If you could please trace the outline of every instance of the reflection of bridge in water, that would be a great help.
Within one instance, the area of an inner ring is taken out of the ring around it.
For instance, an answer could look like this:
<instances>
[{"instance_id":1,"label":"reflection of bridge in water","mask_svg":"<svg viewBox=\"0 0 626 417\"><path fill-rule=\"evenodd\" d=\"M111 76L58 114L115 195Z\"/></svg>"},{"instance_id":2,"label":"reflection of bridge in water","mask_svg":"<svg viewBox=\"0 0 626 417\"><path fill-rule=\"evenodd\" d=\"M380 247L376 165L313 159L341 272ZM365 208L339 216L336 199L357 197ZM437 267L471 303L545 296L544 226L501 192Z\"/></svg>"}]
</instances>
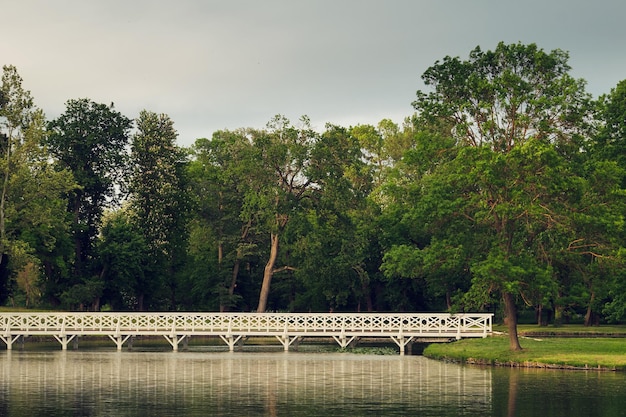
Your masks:
<instances>
[{"instance_id":1,"label":"reflection of bridge in water","mask_svg":"<svg viewBox=\"0 0 626 417\"><path fill-rule=\"evenodd\" d=\"M402 354L409 343L422 340L428 341L474 337L486 337L492 333L492 314L470 313L466 314L410 313L397 314L391 313L0 313L0 337L10 351L16 341L28 336L52 336L66 349L70 342L80 336L108 336L117 346L118 351L133 336L163 336L171 345L174 351L178 350L179 344L194 336L217 336L228 345L230 351L250 337L275 337L287 351L289 347L305 338L331 338L344 348L362 338L375 339L391 339L398 345Z\"/></svg>"},{"instance_id":2,"label":"reflection of bridge in water","mask_svg":"<svg viewBox=\"0 0 626 417\"><path fill-rule=\"evenodd\" d=\"M6 352L0 356L0 380L6 394L4 400L15 406L46 403L55 405L60 410L70 410L77 406L85 408L83 415L133 415L127 411L140 408L147 415L188 415L222 415L236 409L240 415L309 415L310 410L316 410L315 415L338 415L340 410L350 410L357 415L366 415L368 410L401 410L432 409L449 410L462 409L465 415L489 415L492 404L492 370L443 363L416 356L357 355L341 353L322 354L245 352L206 354L199 352L188 352L179 354L143 352L124 353L86 351L23 352ZM373 411L371 415L387 415Z\"/></svg>"}]
</instances>

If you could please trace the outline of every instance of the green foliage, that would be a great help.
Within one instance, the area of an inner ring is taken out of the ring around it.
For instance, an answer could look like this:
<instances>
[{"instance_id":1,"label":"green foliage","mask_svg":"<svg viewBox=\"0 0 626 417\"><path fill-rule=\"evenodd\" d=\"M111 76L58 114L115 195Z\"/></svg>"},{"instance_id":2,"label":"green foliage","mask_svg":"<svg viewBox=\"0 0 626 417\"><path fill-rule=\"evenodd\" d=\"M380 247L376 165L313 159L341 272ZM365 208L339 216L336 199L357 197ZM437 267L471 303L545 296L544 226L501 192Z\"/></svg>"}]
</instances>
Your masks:
<instances>
[{"instance_id":1,"label":"green foliage","mask_svg":"<svg viewBox=\"0 0 626 417\"><path fill-rule=\"evenodd\" d=\"M2 189L0 195L0 298L3 302L12 293L14 278L19 277L19 288L25 292L25 302L29 304L46 292L47 280L40 273L42 267L51 271L67 242L65 238L68 228L66 212L67 202L65 195L76 187L72 175L66 170L56 170L43 143L46 134L44 114L34 106L30 92L23 89L21 77L14 66L4 66L3 71L1 91L0 122L0 146L3 156L0 160L0 169L2 173Z\"/></svg>"},{"instance_id":2,"label":"green foliage","mask_svg":"<svg viewBox=\"0 0 626 417\"><path fill-rule=\"evenodd\" d=\"M591 300L602 295L596 264L612 257L611 232L605 224L620 224L620 218L609 204L616 203L617 177L608 165L588 165L587 170L581 169L580 162L588 159L580 153L581 136L589 132L590 98L584 91L584 82L568 76L567 54L558 50L546 53L535 45L507 45L500 43L494 51L472 50L468 61L447 57L427 70L422 78L434 91L428 93L418 92L414 107L419 111L415 120L431 131L452 137L457 145L455 151L447 154L435 165L407 151L404 170L418 173L416 186L390 188L405 208L400 210L405 228L408 242L398 243L387 251L383 268L389 277L406 276L424 280L431 291L451 276L458 276L457 287L471 277L469 291L459 300L465 307L493 304L490 294L518 295L528 305L538 307L551 302L558 303L564 292L559 280L571 273L562 269L565 263L587 280ZM605 169L607 175L598 178Z\"/></svg>"},{"instance_id":3,"label":"green foliage","mask_svg":"<svg viewBox=\"0 0 626 417\"><path fill-rule=\"evenodd\" d=\"M67 210L71 217L71 233L74 249L73 258L66 261L66 265L70 266L70 275L63 277L64 282L61 286L88 285L97 268L94 258L95 241L105 208L110 207L118 201L118 194L124 178L127 158L126 149L132 121L115 110L113 104L109 106L93 102L87 99L67 100L65 112L56 119L48 123L49 134L45 142L59 169L70 171L78 185L68 196Z\"/></svg>"},{"instance_id":4,"label":"green foliage","mask_svg":"<svg viewBox=\"0 0 626 417\"><path fill-rule=\"evenodd\" d=\"M176 277L187 248L187 226L189 207L185 153L175 143L177 135L170 117L143 110L137 120L137 132L133 138L131 146L131 156L132 174L129 187L129 209L132 222L142 237L147 249L143 272L143 277L146 282L136 287L137 309L142 310L149 306L172 309L176 308L175 292L178 284Z\"/></svg>"},{"instance_id":5,"label":"green foliage","mask_svg":"<svg viewBox=\"0 0 626 417\"><path fill-rule=\"evenodd\" d=\"M622 169L626 169L626 80L623 80L608 94L601 96L597 103L597 115L600 122L600 126L591 145L594 156L598 159L615 161ZM622 179L622 185L626 185L624 182L626 179Z\"/></svg>"},{"instance_id":6,"label":"green foliage","mask_svg":"<svg viewBox=\"0 0 626 417\"><path fill-rule=\"evenodd\" d=\"M103 293L104 288L104 284L97 276L92 278L84 280L80 283L72 286L63 291L60 297L63 308L73 310L78 310L83 311L87 309L92 310L97 310L99 309L98 305L91 305L95 300L99 300Z\"/></svg>"},{"instance_id":7,"label":"green foliage","mask_svg":"<svg viewBox=\"0 0 626 417\"><path fill-rule=\"evenodd\" d=\"M432 123L442 118L453 125L452 133L459 143L475 146L486 145L499 152L506 152L530 138L565 144L586 130L585 119L589 112L590 96L584 92L584 82L573 78L569 75L568 54L560 49L547 53L534 44L524 45L520 43L508 45L500 42L494 51L483 51L479 46L472 50L467 61L448 56L428 69L422 76L425 84L435 90L429 94L419 91L413 105L422 117Z\"/></svg>"},{"instance_id":8,"label":"green foliage","mask_svg":"<svg viewBox=\"0 0 626 417\"><path fill-rule=\"evenodd\" d=\"M195 213L191 233L191 272L195 278L189 284L195 302L222 310L237 309L252 305L255 301L243 295L256 294L257 288L248 288L242 281L244 271L250 273L253 269L252 265L265 255L267 232L261 229L255 206L266 204L261 202L264 196L258 196L264 189L267 179L259 164L259 154L251 139L261 135L258 131L242 130L235 131L219 131L214 133L211 140L203 139L197 140L192 150L193 159L190 163L188 173L195 206ZM246 274L250 280L258 278Z\"/></svg>"},{"instance_id":9,"label":"green foliage","mask_svg":"<svg viewBox=\"0 0 626 417\"><path fill-rule=\"evenodd\" d=\"M340 348L339 351L340 352L357 354L376 355L398 355L397 350L387 347L355 347L353 348Z\"/></svg>"},{"instance_id":10,"label":"green foliage","mask_svg":"<svg viewBox=\"0 0 626 417\"><path fill-rule=\"evenodd\" d=\"M146 269L149 251L145 238L137 226L132 221L127 209L112 212L105 217L97 247L97 253L100 264L100 276L103 287L102 292L103 304L108 304L115 310L133 310L137 309L138 298L139 294L151 288L151 283L146 281Z\"/></svg>"},{"instance_id":11,"label":"green foliage","mask_svg":"<svg viewBox=\"0 0 626 417\"><path fill-rule=\"evenodd\" d=\"M403 311L484 309L499 312L504 298L511 318L518 308L536 312L538 319L558 323L584 316L587 323L625 320L624 269L626 160L624 154L626 84L622 82L593 104L582 81L569 76L568 53L558 50L547 52L533 45L499 43L493 52L475 48L466 59L446 57L423 72L428 92L419 91L413 105L417 112L399 125L386 118L376 125L327 126L323 132L315 132L306 116L294 124L279 114L263 129L222 130L184 150L176 146L177 134L169 117L142 110L128 154L131 121L110 107L84 99L67 101L66 113L49 123L37 108L14 67L5 67L0 98L0 169L3 179L0 200L0 299L14 290L13 302L99 309L102 302L112 309L296 310L301 311L395 310Z\"/></svg>"},{"instance_id":12,"label":"green foliage","mask_svg":"<svg viewBox=\"0 0 626 417\"><path fill-rule=\"evenodd\" d=\"M608 274L610 278L608 281L608 299L602 309L602 313L606 316L607 321L611 323L618 323L626 319L626 275L622 266L624 261L624 256L626 255L626 251L623 247L618 250L617 257L618 258L620 267Z\"/></svg>"},{"instance_id":13,"label":"green foliage","mask_svg":"<svg viewBox=\"0 0 626 417\"><path fill-rule=\"evenodd\" d=\"M312 308L316 311L337 311L343 309L355 296L361 292L362 280L368 277L360 275L354 267L359 263L358 253L352 250L357 242L349 240L354 236L354 225L348 217L327 209L308 210L307 216L293 223L298 229L288 231L287 239L292 236L295 240L291 246L292 260L299 266L295 273L297 278L303 283L304 294L296 299L293 307L297 311L306 311Z\"/></svg>"}]
</instances>

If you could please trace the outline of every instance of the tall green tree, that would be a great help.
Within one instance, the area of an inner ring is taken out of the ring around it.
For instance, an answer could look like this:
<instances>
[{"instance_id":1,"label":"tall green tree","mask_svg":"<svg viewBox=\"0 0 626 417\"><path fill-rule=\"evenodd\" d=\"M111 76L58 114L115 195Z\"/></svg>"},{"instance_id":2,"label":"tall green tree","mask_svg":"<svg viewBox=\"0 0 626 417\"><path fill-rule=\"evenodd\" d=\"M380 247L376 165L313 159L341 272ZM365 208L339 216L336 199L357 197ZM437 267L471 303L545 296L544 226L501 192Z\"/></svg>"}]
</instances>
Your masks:
<instances>
[{"instance_id":1,"label":"tall green tree","mask_svg":"<svg viewBox=\"0 0 626 417\"><path fill-rule=\"evenodd\" d=\"M385 231L386 247L382 269L390 286L407 278L418 282L423 294L420 309L440 309L444 307L451 311L454 307L454 299L462 292L467 291L469 280L468 274L471 245L468 241L471 237L465 229L464 218L444 219L439 217L446 209L440 210L439 204L443 201L450 202L450 190L441 183L430 182L433 174L454 160L458 152L454 138L434 126L423 125L414 117L412 123L413 146L404 152L403 157L394 165L393 170L383 185L386 204L380 216L381 229ZM445 304L440 303L441 298L445 298Z\"/></svg>"},{"instance_id":2,"label":"tall green tree","mask_svg":"<svg viewBox=\"0 0 626 417\"><path fill-rule=\"evenodd\" d=\"M614 190L613 194L618 200L626 186L626 80L622 80L607 94L600 97L598 101L598 131L591 142L590 151L593 160L592 181L597 184L602 184L606 188ZM596 220L595 224L608 224L603 234L596 234L604 241L612 237L617 253L610 258L602 257L595 257L599 264L603 264L602 273L605 277L609 277L607 290L608 296L603 307L603 311L611 321L621 321L626 315L626 278L623 272L626 259L626 235L623 225L623 216L625 212L622 201L613 201L611 205L617 213L609 222L603 221L598 223L595 213L590 213L590 220ZM616 174L619 187L611 187L610 179L615 179ZM590 319L590 308L585 318ZM604 206L595 204L593 208L599 208ZM596 253L598 249L594 248L592 253ZM594 298L602 300L602 296ZM596 292L589 292L595 296ZM606 215L603 220L607 219Z\"/></svg>"},{"instance_id":3,"label":"tall green tree","mask_svg":"<svg viewBox=\"0 0 626 417\"><path fill-rule=\"evenodd\" d=\"M361 125L350 128L351 135L357 139L363 155L359 179L355 183L363 199L358 209L351 212L351 217L356 227L355 243L360 242L355 253L362 253L362 262L358 269L362 282L367 284L362 293L367 296L367 309L386 310L390 308L406 311L425 308L420 301L420 297L412 289L418 288L412 285L408 286L403 282L391 280L384 276L380 268L382 261L382 254L389 245L390 237L396 233L392 225L395 221L397 213L391 213L394 202L393 191L411 184L412 180L398 170L398 166L402 163L405 154L415 147L413 128L407 119L402 127L387 119L383 119L376 126L368 125Z\"/></svg>"},{"instance_id":4,"label":"tall green tree","mask_svg":"<svg viewBox=\"0 0 626 417\"><path fill-rule=\"evenodd\" d=\"M297 268L295 275L302 285L293 302L293 308L300 310L334 311L347 308L372 311L373 307L370 288L371 276L365 260L367 243L357 229L359 215L366 204L367 190L371 189L368 175L359 141L347 128L328 124L325 131L320 135L311 149L308 176L316 186L316 192L311 195L311 204L307 205L288 231L291 238L290 254Z\"/></svg>"},{"instance_id":5,"label":"tall green tree","mask_svg":"<svg viewBox=\"0 0 626 417\"><path fill-rule=\"evenodd\" d=\"M314 184L308 175L311 149L316 140L317 135L311 128L307 117L300 118L301 127L296 128L283 116L275 116L268 124L266 131L258 132L253 141L258 164L254 172L249 173L256 177L255 184L245 196L243 220L257 218L261 227L270 234L270 253L265 265L257 311L262 312L266 311L272 278L276 272L289 269L290 265L277 266L281 237L294 212L298 211L314 189Z\"/></svg>"},{"instance_id":6,"label":"tall green tree","mask_svg":"<svg viewBox=\"0 0 626 417\"><path fill-rule=\"evenodd\" d=\"M137 296L137 309L142 310L151 304L157 306L164 303L170 309L176 308L176 294L177 284L175 278L186 250L187 238L186 224L188 216L189 206L187 184L185 173L187 161L186 153L176 145L177 134L172 120L166 114L159 114L143 110L137 120L137 132L132 139L131 156L132 175L129 188L129 196L130 208L133 218L148 247L148 259L147 268L144 274L146 280L145 285L140 286L140 292ZM145 294L150 290L158 289L161 285L165 285L168 300L156 299L157 294ZM153 296L153 300L146 300L146 295Z\"/></svg>"},{"instance_id":7,"label":"tall green tree","mask_svg":"<svg viewBox=\"0 0 626 417\"><path fill-rule=\"evenodd\" d=\"M30 125L33 117L34 109L33 100L29 92L23 89L22 80L14 66L3 66L2 83L0 94L0 115L2 122L0 136L4 153L3 164L2 190L0 196L0 302L6 301L9 293L9 239L7 235L7 213L11 179L15 173L14 162L16 150L24 140L24 132Z\"/></svg>"},{"instance_id":8,"label":"tall green tree","mask_svg":"<svg viewBox=\"0 0 626 417\"><path fill-rule=\"evenodd\" d=\"M561 180L572 171L558 155L570 156L579 150L580 139L585 132L585 123L590 113L590 97L584 90L584 82L569 76L568 54L558 49L548 53L534 45L499 43L494 51L483 52L478 46L471 52L468 60L448 57L429 68L422 77L426 85L434 90L428 93L418 91L414 106L421 118L431 124L443 121L452 126L450 133L461 146L468 147L459 153L450 171L444 175L450 185L455 184L456 190L448 188L453 204L447 203L445 212L441 207L438 216L464 218L483 230L485 258L472 261L472 289L499 289L504 301L512 350L521 349L517 333L517 314L516 297L524 286L544 282L551 272L538 247L542 237L566 222L561 216L570 202L558 197L576 189L576 179Z\"/></svg>"},{"instance_id":9,"label":"tall green tree","mask_svg":"<svg viewBox=\"0 0 626 417\"><path fill-rule=\"evenodd\" d=\"M119 192L127 164L127 148L132 121L115 110L113 104L109 105L99 104L87 99L69 100L66 104L66 112L48 124L50 133L47 139L47 146L60 168L69 170L80 187L69 194L68 212L72 215L72 232L74 247L74 254L71 265L73 279L68 285L87 285L97 274L93 253L96 238L104 210L118 202ZM95 300L99 297L97 291L89 296ZM71 300L72 304L88 300Z\"/></svg>"},{"instance_id":10,"label":"tall green tree","mask_svg":"<svg viewBox=\"0 0 626 417\"><path fill-rule=\"evenodd\" d=\"M49 273L50 261L55 255L67 234L67 227L64 194L70 191L74 185L71 174L67 170L55 171L43 143L46 134L44 113L35 107L30 92L23 88L22 79L14 66L4 66L0 91L0 148L4 157L0 160L2 186L0 194L0 297L4 302L10 294L10 279L23 269L28 267L29 286L40 295L43 291L38 282L39 278L43 278L42 267ZM51 279L51 274L47 273L47 278Z\"/></svg>"},{"instance_id":11,"label":"tall green tree","mask_svg":"<svg viewBox=\"0 0 626 417\"><path fill-rule=\"evenodd\" d=\"M203 276L197 277L199 288L205 288L204 293L219 296L219 311L226 311L236 306L242 298L236 291L241 266L247 257L256 254L259 243L256 239L255 230L258 225L254 218L241 219L244 197L254 179L254 169L248 168L252 164L256 165L252 145L245 130L236 131L219 131L214 133L211 140L198 139L193 147L193 160L189 166L190 185L196 202L195 219L193 226L198 238L196 244L190 247L193 251L194 256L204 260Z\"/></svg>"}]
</instances>

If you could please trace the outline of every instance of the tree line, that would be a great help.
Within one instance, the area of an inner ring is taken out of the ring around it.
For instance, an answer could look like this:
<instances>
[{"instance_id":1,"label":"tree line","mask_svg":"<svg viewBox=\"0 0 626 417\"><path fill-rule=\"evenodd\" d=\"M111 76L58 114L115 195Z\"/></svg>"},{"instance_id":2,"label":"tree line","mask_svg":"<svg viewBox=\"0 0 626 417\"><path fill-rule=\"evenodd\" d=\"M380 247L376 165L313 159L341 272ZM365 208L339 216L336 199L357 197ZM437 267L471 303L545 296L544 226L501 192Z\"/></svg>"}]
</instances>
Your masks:
<instances>
[{"instance_id":1,"label":"tree line","mask_svg":"<svg viewBox=\"0 0 626 417\"><path fill-rule=\"evenodd\" d=\"M329 124L319 133L305 115L294 123L278 114L261 129L222 130L187 147L179 147L173 121L166 115L143 110L134 121L110 106L85 99L68 100L64 114L49 122L34 101L14 66L4 66L0 94L0 303L17 306L79 310L340 311L492 311L509 322L513 350L520 347L515 333L519 312L533 312L537 323L560 323L580 316L588 324L623 320L626 310L624 207L626 180L626 80L595 100L585 90L585 80L572 78L566 51L545 51L534 45L500 43L493 51L474 48L466 59L447 56L434 64L421 75L427 90L417 92L412 114L399 125L385 118L377 125L340 126Z\"/></svg>"}]
</instances>

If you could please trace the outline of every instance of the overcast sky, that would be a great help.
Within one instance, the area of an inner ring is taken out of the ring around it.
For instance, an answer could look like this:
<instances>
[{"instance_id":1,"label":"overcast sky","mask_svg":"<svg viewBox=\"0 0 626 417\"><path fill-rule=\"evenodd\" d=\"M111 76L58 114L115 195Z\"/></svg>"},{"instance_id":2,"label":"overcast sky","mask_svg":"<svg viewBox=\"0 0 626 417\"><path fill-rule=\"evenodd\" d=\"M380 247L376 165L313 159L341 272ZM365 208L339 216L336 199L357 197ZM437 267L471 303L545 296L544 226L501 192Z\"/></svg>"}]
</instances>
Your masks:
<instances>
[{"instance_id":1,"label":"overcast sky","mask_svg":"<svg viewBox=\"0 0 626 417\"><path fill-rule=\"evenodd\" d=\"M15 65L38 105L51 120L63 113L68 99L87 98L100 103L115 103L116 109L132 119L143 109L170 115L179 134L178 144L188 147L199 137L210 137L215 130L245 127L263 128L274 115L283 114L294 123L304 114L320 132L328 121L346 127L358 124L376 124L385 117L400 123L413 112L411 104L418 89L424 89L420 76L427 68L447 55L465 58L475 46L493 50L499 41L533 43L546 50L561 49L569 52L573 76L587 80L587 90L595 96L607 93L626 77L626 1L618 0L159 0L0 0L0 65Z\"/></svg>"}]
</instances>

